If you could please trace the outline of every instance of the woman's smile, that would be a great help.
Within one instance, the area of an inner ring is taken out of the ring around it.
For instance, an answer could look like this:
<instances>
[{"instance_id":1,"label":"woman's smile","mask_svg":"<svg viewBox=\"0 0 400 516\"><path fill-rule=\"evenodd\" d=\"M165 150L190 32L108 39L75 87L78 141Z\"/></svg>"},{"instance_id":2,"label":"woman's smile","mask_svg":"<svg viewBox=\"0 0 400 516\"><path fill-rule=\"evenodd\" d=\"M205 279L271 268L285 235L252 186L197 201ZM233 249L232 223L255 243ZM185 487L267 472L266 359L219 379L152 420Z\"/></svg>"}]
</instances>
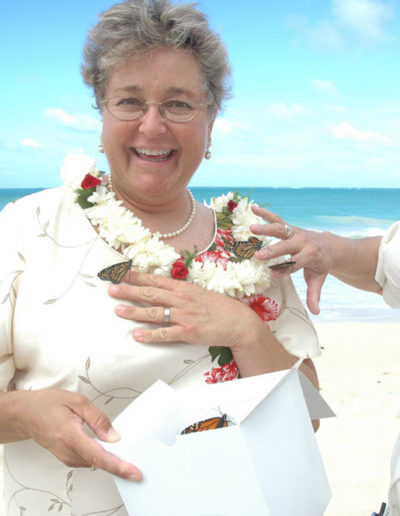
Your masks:
<instances>
[{"instance_id":1,"label":"woman's smile","mask_svg":"<svg viewBox=\"0 0 400 516\"><path fill-rule=\"evenodd\" d=\"M159 150L155 149L137 148L132 148L133 152L135 153L137 157L145 161L153 162L158 163L164 162L171 158L177 152L174 150Z\"/></svg>"}]
</instances>

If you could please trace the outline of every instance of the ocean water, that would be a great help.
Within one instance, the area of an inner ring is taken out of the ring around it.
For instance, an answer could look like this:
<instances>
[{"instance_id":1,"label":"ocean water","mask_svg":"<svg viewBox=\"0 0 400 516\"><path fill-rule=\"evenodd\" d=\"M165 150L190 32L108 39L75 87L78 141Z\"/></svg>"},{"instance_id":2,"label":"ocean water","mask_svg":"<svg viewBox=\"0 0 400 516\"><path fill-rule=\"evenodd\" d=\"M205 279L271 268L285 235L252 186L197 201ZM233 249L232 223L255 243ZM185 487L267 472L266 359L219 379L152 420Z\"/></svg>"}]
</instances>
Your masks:
<instances>
[{"instance_id":1,"label":"ocean water","mask_svg":"<svg viewBox=\"0 0 400 516\"><path fill-rule=\"evenodd\" d=\"M254 188L242 187L240 192L282 216L290 224L318 231L325 230L331 231L343 236L356 238L381 234L393 223L400 218L400 189L308 188L293 189L287 188ZM387 321L400 322L400 311L387 307L380 296L355 289L343 284L334 278L328 277L323 289L321 301L321 315L311 317L316 322L330 322L350 320L355 321ZM40 189L0 189L0 209L8 202L39 190ZM203 201L227 192L230 188L202 187L193 187L192 192L197 200ZM301 270L292 276L301 298L305 303L306 289Z\"/></svg>"}]
</instances>

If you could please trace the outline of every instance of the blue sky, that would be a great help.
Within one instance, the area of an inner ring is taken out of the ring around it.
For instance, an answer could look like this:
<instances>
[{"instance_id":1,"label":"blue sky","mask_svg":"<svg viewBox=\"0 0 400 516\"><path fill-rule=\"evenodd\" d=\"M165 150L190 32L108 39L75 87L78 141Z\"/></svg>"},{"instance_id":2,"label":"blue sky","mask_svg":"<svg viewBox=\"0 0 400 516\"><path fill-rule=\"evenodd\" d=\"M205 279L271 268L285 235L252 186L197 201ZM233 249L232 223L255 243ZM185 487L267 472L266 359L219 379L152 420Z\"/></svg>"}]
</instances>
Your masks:
<instances>
[{"instance_id":1,"label":"blue sky","mask_svg":"<svg viewBox=\"0 0 400 516\"><path fill-rule=\"evenodd\" d=\"M396 0L199 0L198 7L208 14L212 27L220 33L226 43L233 70L233 98L217 121L213 134L212 159L203 163L192 181L193 186L253 186L400 187L400 6ZM57 0L36 2L22 0L10 4L2 12L0 23L2 42L0 50L1 65L0 188L56 186L60 184L59 171L64 155L77 149L96 156L102 169L107 169L104 158L97 153L101 124L100 117L92 107L92 95L80 78L81 53L87 30L96 22L98 13L115 3L107 0Z\"/></svg>"}]
</instances>

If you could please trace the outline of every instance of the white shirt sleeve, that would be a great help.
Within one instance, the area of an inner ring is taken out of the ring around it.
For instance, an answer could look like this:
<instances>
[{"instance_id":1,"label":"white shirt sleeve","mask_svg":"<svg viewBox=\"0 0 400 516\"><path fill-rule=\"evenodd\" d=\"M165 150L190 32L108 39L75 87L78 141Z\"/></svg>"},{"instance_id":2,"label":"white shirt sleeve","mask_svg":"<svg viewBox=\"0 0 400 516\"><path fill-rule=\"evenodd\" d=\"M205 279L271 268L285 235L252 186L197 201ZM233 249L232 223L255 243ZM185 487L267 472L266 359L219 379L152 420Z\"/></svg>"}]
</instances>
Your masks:
<instances>
[{"instance_id":1,"label":"white shirt sleeve","mask_svg":"<svg viewBox=\"0 0 400 516\"><path fill-rule=\"evenodd\" d=\"M379 251L378 263L375 278L378 283L382 286L384 299L387 304L394 308L400 308L400 220L390 227L382 239Z\"/></svg>"}]
</instances>

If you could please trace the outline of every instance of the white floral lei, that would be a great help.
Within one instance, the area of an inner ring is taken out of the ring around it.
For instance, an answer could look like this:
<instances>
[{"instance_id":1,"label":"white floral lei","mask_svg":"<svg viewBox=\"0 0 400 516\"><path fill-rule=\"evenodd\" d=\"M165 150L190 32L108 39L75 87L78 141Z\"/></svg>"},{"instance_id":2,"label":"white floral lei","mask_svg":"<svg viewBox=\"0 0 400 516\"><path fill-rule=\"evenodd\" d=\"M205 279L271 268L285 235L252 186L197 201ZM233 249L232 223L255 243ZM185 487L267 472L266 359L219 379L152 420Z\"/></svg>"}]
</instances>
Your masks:
<instances>
[{"instance_id":1,"label":"white floral lei","mask_svg":"<svg viewBox=\"0 0 400 516\"><path fill-rule=\"evenodd\" d=\"M114 192L109 190L106 182L102 179L103 173L97 168L95 159L83 154L69 154L64 160L61 175L65 186L72 190L76 202L84 178L88 175L96 179L98 184L94 187L87 198L88 207L83 210L101 237L111 246L132 261L132 268L142 272L150 272L170 277L173 264L183 258L169 245L160 240L160 233L151 233L131 211L124 207L122 201L116 199ZM257 260L253 257L242 261L237 261L234 255L224 249L218 249L219 261L215 259L215 252L205 251L201 253L201 260L191 260L186 279L201 287L237 298L263 293L270 285L269 262ZM247 240L252 234L249 229L251 224L263 223L263 219L255 215L250 208L254 202L230 192L213 199L208 206L214 210L218 216L227 206L230 201L237 200L236 206L232 211L231 219L232 225L231 230L233 238L237 241ZM268 239L260 237L267 244Z\"/></svg>"}]
</instances>

